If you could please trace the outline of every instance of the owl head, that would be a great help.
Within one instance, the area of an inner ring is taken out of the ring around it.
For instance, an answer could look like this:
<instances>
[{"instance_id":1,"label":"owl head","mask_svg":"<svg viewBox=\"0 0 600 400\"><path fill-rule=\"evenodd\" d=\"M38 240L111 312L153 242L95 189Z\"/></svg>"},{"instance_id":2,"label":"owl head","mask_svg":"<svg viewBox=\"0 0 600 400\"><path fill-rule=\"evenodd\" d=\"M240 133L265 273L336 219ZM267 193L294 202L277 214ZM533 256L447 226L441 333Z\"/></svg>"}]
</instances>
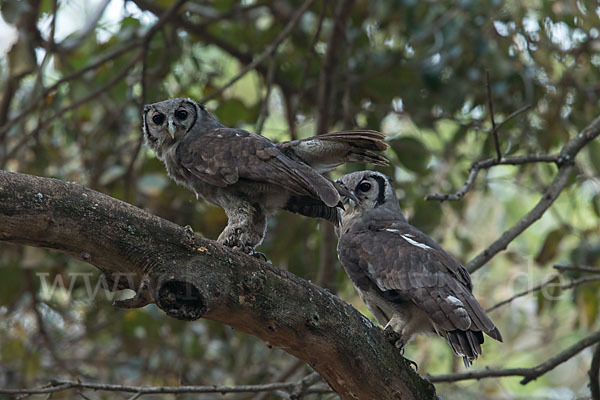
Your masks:
<instances>
[{"instance_id":1,"label":"owl head","mask_svg":"<svg viewBox=\"0 0 600 400\"><path fill-rule=\"evenodd\" d=\"M155 150L159 155L166 148L180 141L182 137L194 127L219 124L215 118L208 112L204 106L190 99L184 98L174 98L151 104L144 106L143 115L143 131L144 139L147 145Z\"/></svg>"},{"instance_id":2,"label":"owl head","mask_svg":"<svg viewBox=\"0 0 600 400\"><path fill-rule=\"evenodd\" d=\"M386 175L376 171L359 171L342 176L336 181L355 195L358 201L353 200L347 197L343 198L344 208L341 213L343 224L357 217L361 217L369 219L394 219L403 218L401 210L393 188L391 179Z\"/></svg>"}]
</instances>

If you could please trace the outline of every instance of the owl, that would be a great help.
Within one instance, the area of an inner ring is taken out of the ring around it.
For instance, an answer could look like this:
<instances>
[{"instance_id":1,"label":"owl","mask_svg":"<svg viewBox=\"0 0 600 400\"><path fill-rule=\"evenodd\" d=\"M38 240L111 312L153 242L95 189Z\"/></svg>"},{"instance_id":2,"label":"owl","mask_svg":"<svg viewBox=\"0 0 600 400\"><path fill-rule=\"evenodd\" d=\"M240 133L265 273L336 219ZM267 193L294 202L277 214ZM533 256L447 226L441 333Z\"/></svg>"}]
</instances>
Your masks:
<instances>
[{"instance_id":1,"label":"owl","mask_svg":"<svg viewBox=\"0 0 600 400\"><path fill-rule=\"evenodd\" d=\"M408 223L402 213L389 178L383 174L371 171L360 171L343 176L337 182L355 195L355 199L346 198L341 214L341 223L338 229L338 257L361 297L379 323L396 332L399 338L395 345L403 348L417 333L435 333L445 338L457 356L462 356L466 368L482 354L481 345L484 341L484 333L501 342L501 334L472 293L471 277L465 268L431 238Z\"/></svg>"},{"instance_id":2,"label":"owl","mask_svg":"<svg viewBox=\"0 0 600 400\"><path fill-rule=\"evenodd\" d=\"M159 160L163 162L170 177L176 182L194 192L198 198L202 198L224 209L228 219L227 225L218 238L218 242L249 254L255 254L255 249L262 241L265 236L267 217L281 209L337 223L339 216L337 209L340 204L341 195L352 196L344 189L321 175L346 162L386 164L387 160L375 152L385 150L387 146L381 133L369 130L347 131L325 134L310 138L275 144L264 137L244 130L225 127L202 105L190 99L175 98L144 106L143 114L143 134L145 143L154 150Z\"/></svg>"}]
</instances>

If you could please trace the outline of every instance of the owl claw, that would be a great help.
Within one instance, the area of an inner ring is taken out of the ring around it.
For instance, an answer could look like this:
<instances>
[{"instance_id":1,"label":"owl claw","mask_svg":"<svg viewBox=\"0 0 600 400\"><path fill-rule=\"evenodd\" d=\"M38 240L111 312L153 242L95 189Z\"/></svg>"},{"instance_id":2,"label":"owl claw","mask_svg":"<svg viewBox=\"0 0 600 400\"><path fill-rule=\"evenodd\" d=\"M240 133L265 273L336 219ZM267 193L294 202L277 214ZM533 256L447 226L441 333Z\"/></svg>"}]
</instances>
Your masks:
<instances>
[{"instance_id":1,"label":"owl claw","mask_svg":"<svg viewBox=\"0 0 600 400\"><path fill-rule=\"evenodd\" d=\"M252 250L250 253L247 253L251 256L260 259L262 259L264 262L271 263L270 261L264 253Z\"/></svg>"},{"instance_id":2,"label":"owl claw","mask_svg":"<svg viewBox=\"0 0 600 400\"><path fill-rule=\"evenodd\" d=\"M418 372L418 364L416 362L405 357L404 358L409 364L409 366L413 366L415 372Z\"/></svg>"}]
</instances>

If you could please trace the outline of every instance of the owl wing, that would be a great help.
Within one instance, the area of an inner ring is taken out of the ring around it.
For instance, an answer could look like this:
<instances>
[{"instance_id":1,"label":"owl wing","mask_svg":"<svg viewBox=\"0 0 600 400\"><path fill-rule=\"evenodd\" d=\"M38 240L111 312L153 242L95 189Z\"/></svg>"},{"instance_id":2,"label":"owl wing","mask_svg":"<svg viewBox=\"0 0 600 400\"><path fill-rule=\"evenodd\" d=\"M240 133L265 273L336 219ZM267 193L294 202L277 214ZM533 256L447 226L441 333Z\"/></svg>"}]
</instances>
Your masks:
<instances>
[{"instance_id":1,"label":"owl wing","mask_svg":"<svg viewBox=\"0 0 600 400\"><path fill-rule=\"evenodd\" d=\"M379 132L371 130L353 130L328 133L305 139L285 142L275 145L292 159L300 160L321 173L329 171L346 162L359 162L380 165L388 165L388 160L374 151L383 151L388 147L384 141L385 135Z\"/></svg>"},{"instance_id":2,"label":"owl wing","mask_svg":"<svg viewBox=\"0 0 600 400\"><path fill-rule=\"evenodd\" d=\"M471 279L467 271L457 261L426 235L404 221L372 223L366 230L342 234L338 247L338 252L341 261L354 283L362 290L378 290L383 297L392 302L411 302L426 313L435 325L450 333L454 331L467 331L484 332L495 339L502 341L500 333L473 295ZM453 347L452 338L447 337Z\"/></svg>"},{"instance_id":3,"label":"owl wing","mask_svg":"<svg viewBox=\"0 0 600 400\"><path fill-rule=\"evenodd\" d=\"M291 159L284 154L266 138L243 130L228 128L219 128L199 133L191 132L183 138L177 149L177 157L182 166L186 169L196 178L215 186L226 187L237 183L240 179L255 182L267 183L280 186L296 194L313 197L323 201L327 206L336 206L339 202L339 195L332 183L305 164Z\"/></svg>"}]
</instances>

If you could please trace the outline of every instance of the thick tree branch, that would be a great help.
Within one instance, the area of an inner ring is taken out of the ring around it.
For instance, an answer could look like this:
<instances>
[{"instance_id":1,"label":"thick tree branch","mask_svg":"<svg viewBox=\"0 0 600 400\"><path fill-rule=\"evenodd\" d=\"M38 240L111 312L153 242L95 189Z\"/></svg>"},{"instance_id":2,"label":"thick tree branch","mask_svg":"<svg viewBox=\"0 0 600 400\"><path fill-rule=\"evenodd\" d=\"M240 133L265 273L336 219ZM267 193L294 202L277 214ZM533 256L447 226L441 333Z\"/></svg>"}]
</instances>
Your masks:
<instances>
[{"instance_id":1,"label":"thick tree branch","mask_svg":"<svg viewBox=\"0 0 600 400\"><path fill-rule=\"evenodd\" d=\"M466 265L467 270L472 273L480 268L499 252L507 248L508 244L542 216L545 212L553 203L567 185L574 169L574 160L580 150L592 140L596 138L600 133L600 117L597 117L594 121L579 133L568 141L561 151L557 160L558 172L550 185L546 190L537 205L514 225L506 231L494 242Z\"/></svg>"},{"instance_id":2,"label":"thick tree branch","mask_svg":"<svg viewBox=\"0 0 600 400\"><path fill-rule=\"evenodd\" d=\"M523 379L519 382L524 385L548 372L560 364L565 362L573 357L582 350L599 342L600 342L600 331L590 335L542 363L532 368L491 369L478 370L435 376L427 376L431 382L453 382L463 380L478 379L493 377L523 376Z\"/></svg>"},{"instance_id":3,"label":"thick tree branch","mask_svg":"<svg viewBox=\"0 0 600 400\"><path fill-rule=\"evenodd\" d=\"M0 241L55 249L98 267L107 278L116 281L119 289L126 288L137 290L138 296L127 305L137 307L153 301L171 317L190 320L202 317L221 322L253 335L309 363L343 399L391 398L414 399L435 399L434 388L415 373L382 331L352 307L323 289L280 269L195 235L189 230L147 213L135 207L79 185L46 178L0 171Z\"/></svg>"}]
</instances>

